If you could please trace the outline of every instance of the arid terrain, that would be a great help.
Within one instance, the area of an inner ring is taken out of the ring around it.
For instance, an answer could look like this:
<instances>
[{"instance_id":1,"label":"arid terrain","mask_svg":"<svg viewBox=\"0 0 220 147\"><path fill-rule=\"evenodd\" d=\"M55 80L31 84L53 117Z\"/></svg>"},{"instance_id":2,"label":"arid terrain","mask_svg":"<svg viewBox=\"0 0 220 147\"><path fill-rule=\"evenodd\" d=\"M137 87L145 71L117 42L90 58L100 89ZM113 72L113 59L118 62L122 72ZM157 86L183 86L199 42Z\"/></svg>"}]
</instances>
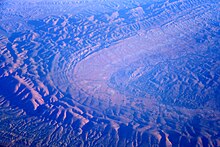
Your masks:
<instances>
[{"instance_id":1,"label":"arid terrain","mask_svg":"<svg viewBox=\"0 0 220 147\"><path fill-rule=\"evenodd\" d=\"M192 146L211 146L216 147L220 146L220 0L214 0L82 0L66 0L62 1L50 0L35 0L31 1L25 0L2 0L0 4L0 146L122 146L181 146L185 147Z\"/></svg>"}]
</instances>

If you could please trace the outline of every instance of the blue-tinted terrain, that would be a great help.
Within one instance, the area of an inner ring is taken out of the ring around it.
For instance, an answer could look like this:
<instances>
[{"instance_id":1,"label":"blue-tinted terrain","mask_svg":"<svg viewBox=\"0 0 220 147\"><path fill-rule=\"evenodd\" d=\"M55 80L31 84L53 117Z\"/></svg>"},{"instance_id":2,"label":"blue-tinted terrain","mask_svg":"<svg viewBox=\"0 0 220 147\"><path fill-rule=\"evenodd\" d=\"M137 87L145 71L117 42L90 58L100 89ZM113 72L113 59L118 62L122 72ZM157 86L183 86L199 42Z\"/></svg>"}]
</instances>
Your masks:
<instances>
[{"instance_id":1,"label":"blue-tinted terrain","mask_svg":"<svg viewBox=\"0 0 220 147\"><path fill-rule=\"evenodd\" d=\"M0 4L0 146L134 146L220 146L220 0L105 0L69 0L59 1L53 0L15 1L3 0Z\"/></svg>"}]
</instances>

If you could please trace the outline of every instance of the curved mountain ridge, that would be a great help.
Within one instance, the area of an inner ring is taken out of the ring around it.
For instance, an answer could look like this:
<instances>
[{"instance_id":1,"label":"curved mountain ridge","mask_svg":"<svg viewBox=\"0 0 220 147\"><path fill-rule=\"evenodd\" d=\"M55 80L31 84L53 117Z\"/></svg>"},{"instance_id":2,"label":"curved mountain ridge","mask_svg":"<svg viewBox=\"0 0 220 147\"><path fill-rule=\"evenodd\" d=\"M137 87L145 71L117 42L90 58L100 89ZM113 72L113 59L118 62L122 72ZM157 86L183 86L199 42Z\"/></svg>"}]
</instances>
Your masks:
<instances>
[{"instance_id":1,"label":"curved mountain ridge","mask_svg":"<svg viewBox=\"0 0 220 147\"><path fill-rule=\"evenodd\" d=\"M28 8L17 13L13 3L10 12L8 6L11 4L0 5L6 12L0 11L3 15L0 19L0 32L4 32L0 36L0 91L0 145L9 146L17 145L36 146L114 146L197 146L219 146L219 87L220 79L219 60L220 14L218 1L192 0L175 1L163 0L146 2L140 1L108 2L104 1L98 5L96 9L92 10L96 3L78 12L76 11L90 3L85 1L74 1L74 3L62 5L74 5L75 10L71 12L62 12L56 9L63 6L54 1L50 4L43 2L23 5ZM50 10L45 11L46 18L42 18L44 7L50 6ZM9 22L15 18L17 22ZM31 16L37 10L42 10Z\"/></svg>"}]
</instances>

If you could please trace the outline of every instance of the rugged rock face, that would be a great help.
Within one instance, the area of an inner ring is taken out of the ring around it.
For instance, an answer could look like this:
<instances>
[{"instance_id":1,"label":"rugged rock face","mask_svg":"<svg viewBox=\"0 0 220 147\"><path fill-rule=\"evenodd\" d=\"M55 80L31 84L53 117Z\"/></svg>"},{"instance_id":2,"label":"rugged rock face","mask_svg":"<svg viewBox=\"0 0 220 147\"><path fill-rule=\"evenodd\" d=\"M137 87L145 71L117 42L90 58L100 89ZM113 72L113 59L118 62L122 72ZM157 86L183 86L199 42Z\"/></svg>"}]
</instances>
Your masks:
<instances>
[{"instance_id":1,"label":"rugged rock face","mask_svg":"<svg viewBox=\"0 0 220 147\"><path fill-rule=\"evenodd\" d=\"M0 2L0 102L0 145L9 146L123 146L220 146L220 129L219 125L220 113L220 12L220 2L212 0L162 0L144 1L140 0L132 1L61 1L37 1L32 2L16 0L12 2L7 0Z\"/></svg>"}]
</instances>

